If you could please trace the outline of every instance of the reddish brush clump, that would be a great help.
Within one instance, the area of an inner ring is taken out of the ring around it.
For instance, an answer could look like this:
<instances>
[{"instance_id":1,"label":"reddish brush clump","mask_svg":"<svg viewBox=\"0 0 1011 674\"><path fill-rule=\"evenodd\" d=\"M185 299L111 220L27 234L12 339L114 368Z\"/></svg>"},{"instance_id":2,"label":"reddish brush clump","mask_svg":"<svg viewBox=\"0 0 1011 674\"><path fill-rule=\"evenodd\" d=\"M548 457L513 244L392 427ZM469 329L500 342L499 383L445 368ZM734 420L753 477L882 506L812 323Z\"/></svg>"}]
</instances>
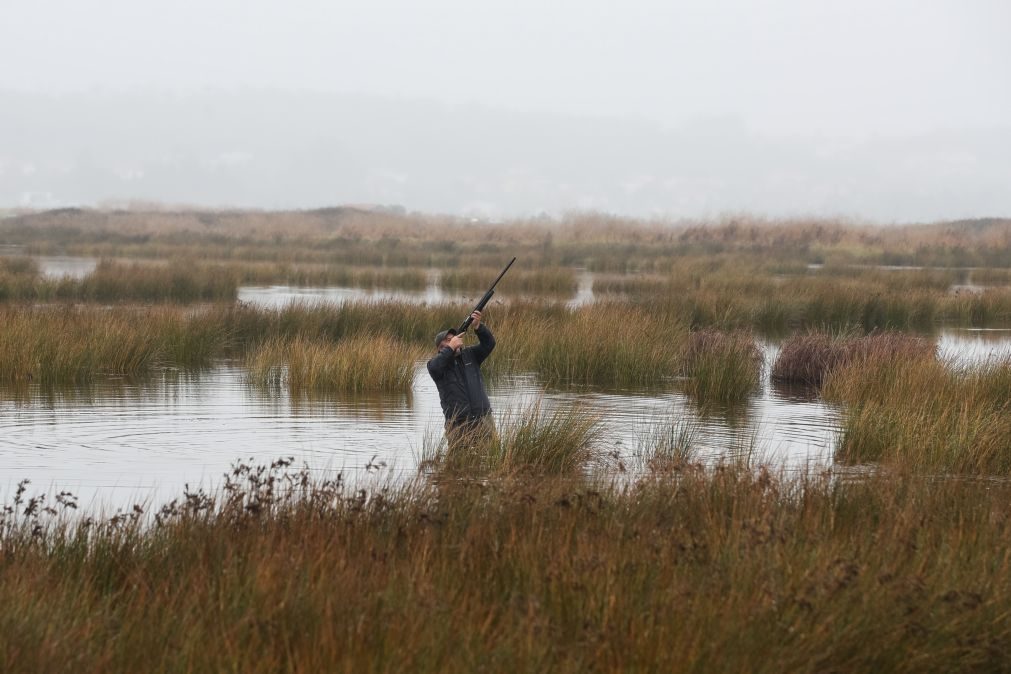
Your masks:
<instances>
[{"instance_id":1,"label":"reddish brush clump","mask_svg":"<svg viewBox=\"0 0 1011 674\"><path fill-rule=\"evenodd\" d=\"M803 335L797 335L785 341L771 370L772 380L804 383L812 385L821 385L826 374L838 364L844 351L838 347L839 340L834 340L830 335L823 333L812 333Z\"/></svg>"},{"instance_id":2,"label":"reddish brush clump","mask_svg":"<svg viewBox=\"0 0 1011 674\"><path fill-rule=\"evenodd\" d=\"M834 337L825 333L809 333L792 337L784 343L772 368L771 377L776 381L795 382L820 386L831 371L838 367L857 361L932 358L936 356L936 346L932 340L899 332L890 331L859 337Z\"/></svg>"}]
</instances>

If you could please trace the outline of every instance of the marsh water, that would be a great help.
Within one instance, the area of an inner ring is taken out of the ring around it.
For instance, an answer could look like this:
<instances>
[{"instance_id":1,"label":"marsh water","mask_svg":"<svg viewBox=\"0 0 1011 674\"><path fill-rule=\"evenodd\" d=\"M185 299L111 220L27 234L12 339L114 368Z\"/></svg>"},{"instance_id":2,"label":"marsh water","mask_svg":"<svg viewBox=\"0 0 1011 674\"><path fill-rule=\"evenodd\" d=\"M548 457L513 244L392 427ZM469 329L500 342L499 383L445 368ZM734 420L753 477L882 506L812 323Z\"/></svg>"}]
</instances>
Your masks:
<instances>
[{"instance_id":1,"label":"marsh water","mask_svg":"<svg viewBox=\"0 0 1011 674\"><path fill-rule=\"evenodd\" d=\"M441 438L441 413L434 385L419 361L410 394L301 399L282 391L265 391L249 385L238 363L222 362L203 372L166 370L141 380L107 377L86 388L0 391L0 493L6 495L20 479L31 479L34 490L70 490L87 503L109 508L145 501L159 502L179 495L185 484L211 486L239 459L264 464L285 455L317 472L337 470L365 479L385 479L415 475L421 455ZM767 374L779 345L763 343L767 364L761 388L741 410L700 412L689 398L675 390L653 391L586 389L545 389L532 374L500 378L489 383L489 396L498 415L518 414L538 400L545 410L582 405L601 419L598 443L634 470L638 441L652 425L679 420L694 427L703 458L714 458L732 452L754 452L791 470L832 464L841 412L806 390L772 385ZM1011 354L1011 330L946 329L937 334L940 356L954 362L972 362ZM279 306L295 300L338 302L376 297L376 292L350 288L300 289L276 287L241 289L240 300L266 306ZM431 288L413 293L384 293L380 296L434 302L458 299ZM592 302L592 282L583 277L570 305ZM63 273L87 274L87 265L50 257ZM43 259L39 265L51 274L54 267Z\"/></svg>"},{"instance_id":2,"label":"marsh water","mask_svg":"<svg viewBox=\"0 0 1011 674\"><path fill-rule=\"evenodd\" d=\"M88 498L103 495L120 502L152 494L177 495L186 481L192 485L218 477L238 458L264 463L288 455L316 470L335 469L359 473L386 463L380 472L413 474L424 448L441 437L441 412L435 387L419 362L411 393L357 398L295 399L286 392L267 392L248 385L242 368L227 363L202 373L167 372L141 382L110 378L87 389L64 389L50 394L38 393L0 400L0 478L9 486L26 477L37 486L50 484ZM793 465L830 462L838 412L801 392L776 390L767 384L745 409L729 415L700 416L690 401L680 394L627 391L545 391L532 375L498 379L488 385L493 408L504 414L520 412L539 399L545 409L582 404L603 420L599 439L603 447L619 452L631 466L637 438L649 425L673 417L697 420L699 445L714 454L730 447L760 448Z\"/></svg>"}]
</instances>

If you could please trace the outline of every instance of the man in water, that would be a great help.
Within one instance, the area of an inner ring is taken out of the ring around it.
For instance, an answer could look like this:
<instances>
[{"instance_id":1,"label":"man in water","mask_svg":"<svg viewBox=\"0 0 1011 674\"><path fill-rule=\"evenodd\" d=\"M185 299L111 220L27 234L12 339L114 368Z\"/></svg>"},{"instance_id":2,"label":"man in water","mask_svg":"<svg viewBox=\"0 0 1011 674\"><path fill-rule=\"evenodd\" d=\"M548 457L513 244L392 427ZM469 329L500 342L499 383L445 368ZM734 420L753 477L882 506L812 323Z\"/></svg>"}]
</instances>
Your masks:
<instances>
[{"instance_id":1,"label":"man in water","mask_svg":"<svg viewBox=\"0 0 1011 674\"><path fill-rule=\"evenodd\" d=\"M463 348L463 335L459 335L455 329L444 330L436 335L434 343L439 353L428 362L428 370L437 386L445 419L446 436L451 450L467 447L474 447L491 439L494 428L490 415L491 405L485 390L480 370L481 364L491 353L495 346L495 340L489 328L481 322L482 313L476 310L472 315L474 329L479 341L478 345Z\"/></svg>"}]
</instances>

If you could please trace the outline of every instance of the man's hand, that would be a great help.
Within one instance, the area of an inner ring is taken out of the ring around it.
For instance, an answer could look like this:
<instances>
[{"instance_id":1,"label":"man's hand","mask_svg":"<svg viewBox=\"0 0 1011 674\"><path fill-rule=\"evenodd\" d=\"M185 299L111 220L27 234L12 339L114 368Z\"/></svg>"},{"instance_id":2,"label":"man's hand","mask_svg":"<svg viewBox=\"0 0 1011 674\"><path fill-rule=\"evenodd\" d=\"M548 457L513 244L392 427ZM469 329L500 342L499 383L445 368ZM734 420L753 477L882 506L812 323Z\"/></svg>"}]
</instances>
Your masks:
<instances>
[{"instance_id":1,"label":"man's hand","mask_svg":"<svg viewBox=\"0 0 1011 674\"><path fill-rule=\"evenodd\" d=\"M463 335L454 335L449 338L447 345L455 352L459 351L463 345Z\"/></svg>"},{"instance_id":2,"label":"man's hand","mask_svg":"<svg viewBox=\"0 0 1011 674\"><path fill-rule=\"evenodd\" d=\"M477 330L481 324L482 312L478 311L475 311L470 315L473 320L472 324L474 329Z\"/></svg>"}]
</instances>

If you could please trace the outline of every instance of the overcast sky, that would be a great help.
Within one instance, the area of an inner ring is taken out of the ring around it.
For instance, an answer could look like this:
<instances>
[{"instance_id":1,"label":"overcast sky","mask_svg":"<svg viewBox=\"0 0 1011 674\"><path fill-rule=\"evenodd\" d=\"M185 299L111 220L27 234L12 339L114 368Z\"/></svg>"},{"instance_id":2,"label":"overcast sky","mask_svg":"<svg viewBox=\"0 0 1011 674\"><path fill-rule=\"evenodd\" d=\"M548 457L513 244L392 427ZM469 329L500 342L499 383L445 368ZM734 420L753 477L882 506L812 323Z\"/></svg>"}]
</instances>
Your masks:
<instances>
[{"instance_id":1,"label":"overcast sky","mask_svg":"<svg viewBox=\"0 0 1011 674\"><path fill-rule=\"evenodd\" d=\"M365 94L442 103L468 103L540 114L616 117L653 123L666 130L713 118L741 125L753 133L794 141L805 138L853 142L954 132L1007 134L1011 115L1011 3L1004 0L852 0L842 1L792 0L604 1L456 0L339 2L316 0L2 0L0 14L0 91L58 94L73 92L200 92L249 89ZM7 165L31 159L6 157Z\"/></svg>"}]
</instances>

